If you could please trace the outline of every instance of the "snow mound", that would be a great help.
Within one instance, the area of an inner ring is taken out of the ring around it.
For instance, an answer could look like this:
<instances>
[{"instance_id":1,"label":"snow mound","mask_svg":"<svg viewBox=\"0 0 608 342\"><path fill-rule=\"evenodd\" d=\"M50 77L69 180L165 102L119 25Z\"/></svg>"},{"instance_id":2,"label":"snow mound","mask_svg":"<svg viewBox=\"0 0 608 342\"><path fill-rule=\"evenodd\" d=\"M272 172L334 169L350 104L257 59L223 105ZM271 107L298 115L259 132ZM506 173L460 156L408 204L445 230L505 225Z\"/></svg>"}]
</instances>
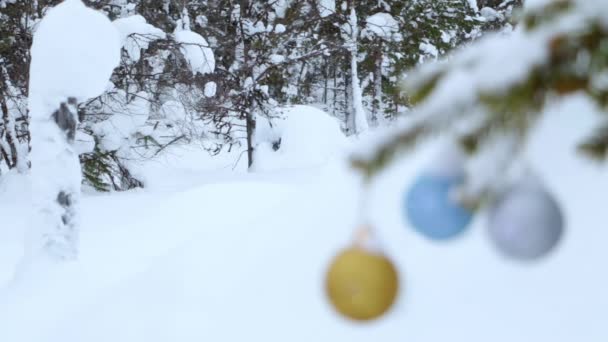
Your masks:
<instances>
[{"instance_id":1,"label":"snow mound","mask_svg":"<svg viewBox=\"0 0 608 342\"><path fill-rule=\"evenodd\" d=\"M328 114L314 107L300 105L284 109L285 119L274 122L271 127L265 119L258 119L258 127L256 131L256 139L258 143L254 160L256 170L288 169L302 167L309 167L321 165L340 154L346 146L346 138L342 132L338 122Z\"/></svg>"},{"instance_id":2,"label":"snow mound","mask_svg":"<svg viewBox=\"0 0 608 342\"><path fill-rule=\"evenodd\" d=\"M213 51L208 47L210 46L202 36L194 32L188 30L176 31L175 36L176 41L182 44L181 50L189 64L193 74L199 73L204 74L213 72L215 68L215 61Z\"/></svg>"},{"instance_id":3,"label":"snow mound","mask_svg":"<svg viewBox=\"0 0 608 342\"><path fill-rule=\"evenodd\" d=\"M103 13L88 8L79 0L67 0L48 11L36 30L31 51L32 55L29 92L32 115L42 115L46 117L49 113L43 107L41 112L39 106L48 106L54 110L69 97L76 97L79 101L97 96L105 90L113 70L119 63L121 46L119 33Z\"/></svg>"}]
</instances>

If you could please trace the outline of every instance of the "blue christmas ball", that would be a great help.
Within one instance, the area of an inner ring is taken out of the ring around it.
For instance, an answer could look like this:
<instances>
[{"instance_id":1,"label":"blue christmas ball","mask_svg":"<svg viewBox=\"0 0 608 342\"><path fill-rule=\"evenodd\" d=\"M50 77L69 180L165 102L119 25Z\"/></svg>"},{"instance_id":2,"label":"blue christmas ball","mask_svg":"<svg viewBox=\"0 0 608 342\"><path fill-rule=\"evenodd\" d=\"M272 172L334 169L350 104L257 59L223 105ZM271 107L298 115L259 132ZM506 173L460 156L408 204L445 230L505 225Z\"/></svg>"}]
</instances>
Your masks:
<instances>
[{"instance_id":1,"label":"blue christmas ball","mask_svg":"<svg viewBox=\"0 0 608 342\"><path fill-rule=\"evenodd\" d=\"M461 205L450 196L451 191L463 181L463 176L459 175L445 175L426 173L417 179L408 192L405 201L406 215L412 227L418 232L430 239L435 240L444 240L452 238L465 231L473 217L473 213Z\"/></svg>"}]
</instances>

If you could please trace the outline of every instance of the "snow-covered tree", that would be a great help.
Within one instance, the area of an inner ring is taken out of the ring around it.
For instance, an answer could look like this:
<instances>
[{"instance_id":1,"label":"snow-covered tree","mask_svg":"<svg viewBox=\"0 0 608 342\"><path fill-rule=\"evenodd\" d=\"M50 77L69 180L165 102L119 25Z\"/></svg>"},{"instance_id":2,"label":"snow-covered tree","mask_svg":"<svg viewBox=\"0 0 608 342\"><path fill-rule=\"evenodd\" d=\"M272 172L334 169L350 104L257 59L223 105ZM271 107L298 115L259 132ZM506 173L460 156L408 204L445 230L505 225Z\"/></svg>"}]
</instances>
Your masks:
<instances>
[{"instance_id":1,"label":"snow-covered tree","mask_svg":"<svg viewBox=\"0 0 608 342\"><path fill-rule=\"evenodd\" d=\"M140 15L131 15L117 19L113 22L121 33L123 49L121 63L112 78L113 87L100 96L87 102L82 109L87 118L82 128L84 140L93 141L87 150L80 151L84 166L86 181L99 190L125 190L142 184L129 173L128 160L153 157L166 146L181 140L188 141L204 138L205 125L202 117L197 112L198 101L205 98L203 78L214 71L215 59L207 41L196 32L190 30L188 12L182 12L183 18L176 21L173 32L168 33L149 23Z\"/></svg>"},{"instance_id":2,"label":"snow-covered tree","mask_svg":"<svg viewBox=\"0 0 608 342\"><path fill-rule=\"evenodd\" d=\"M475 36L479 24L476 14L466 0L434 1L422 0L418 1L382 1L365 20L366 24L362 49L364 53L364 73L372 75L373 82L369 83L365 93L372 97L371 105L374 116L383 117L397 115L410 105L406 95L399 87L399 81L413 68L427 61L439 58L450 52L453 48L462 44Z\"/></svg>"},{"instance_id":3,"label":"snow-covered tree","mask_svg":"<svg viewBox=\"0 0 608 342\"><path fill-rule=\"evenodd\" d=\"M0 3L0 110L2 118L0 122L0 173L9 169L17 169L21 172L25 172L28 168L28 152L29 140L28 117L26 106L27 100L28 80L30 55L29 51L32 37L31 33L34 26L41 14L41 6L38 2L26 1L10 1ZM47 1L39 1L43 3Z\"/></svg>"},{"instance_id":4,"label":"snow-covered tree","mask_svg":"<svg viewBox=\"0 0 608 342\"><path fill-rule=\"evenodd\" d=\"M84 172L84 181L98 190L123 190L142 185L129 171L129 161L153 156L171 143L200 139L205 141L209 150L216 151L225 140L221 137L226 130L215 128L226 124L218 121L216 116L202 110L206 103L213 102L213 96L209 96L213 83L206 87L210 74L193 73L184 53L188 50L196 50L194 44L180 42L173 33L182 15L183 1L166 1L160 8L157 1L124 0L84 1L84 3L107 14L123 31L124 52L121 64L112 77L113 86L98 97L79 104L78 110L81 121L76 139ZM0 5L0 20L3 40L0 44L0 66L2 70L0 88L3 119L0 125L0 170L16 168L27 171L29 135L27 103L28 75L32 35L41 16L60 0L38 1L8 1ZM122 122L121 130L110 130L113 134L107 135L109 126ZM208 46L199 46L198 50L208 49ZM145 17L151 18L155 21L151 24Z\"/></svg>"},{"instance_id":5,"label":"snow-covered tree","mask_svg":"<svg viewBox=\"0 0 608 342\"><path fill-rule=\"evenodd\" d=\"M257 119L268 120L278 116L277 107L280 101L287 100L291 81L299 83L297 79L306 77L305 64L314 58L322 55L328 48L312 41L304 41L313 34L310 30L316 20L308 21L304 20L306 14L317 10L304 2L280 1L227 1L215 0L208 1L205 8L200 10L206 15L198 21L205 22L204 33L218 56L216 68L218 94L216 107L209 107L209 111L217 111L219 115L235 118L234 125L242 129L233 136L244 143L249 165L254 164L256 140L255 136Z\"/></svg>"},{"instance_id":6,"label":"snow-covered tree","mask_svg":"<svg viewBox=\"0 0 608 342\"><path fill-rule=\"evenodd\" d=\"M451 49L479 36L483 30L510 29L509 19L519 1L479 2L479 12L475 13L466 0L432 1L423 0L409 1L386 0L370 2L351 0L264 1L194 0L83 0L85 4L107 14L122 33L123 49L120 64L111 77L112 85L99 96L78 104L78 111L81 122L75 138L84 174L84 182L98 190L124 190L145 185L130 172L131 162L146 158L152 158L172 144L199 141L213 154L234 147L246 150L251 164L254 160L256 120L272 120L281 114L276 110L280 104L318 104L339 118L348 134L361 130L369 123L373 126L406 110L410 104L398 82L412 67L448 53ZM5 1L0 8L0 108L2 115L0 126L0 171L11 169L28 170L29 136L27 102L31 37L42 15L61 0L39 0L35 1Z\"/></svg>"},{"instance_id":7,"label":"snow-covered tree","mask_svg":"<svg viewBox=\"0 0 608 342\"><path fill-rule=\"evenodd\" d=\"M363 44L369 52L368 57L363 60L363 71L369 70L369 93L372 100L369 106L371 110L371 115L370 120L373 126L377 126L379 121L383 121L385 116L386 102L384 98L384 78L387 73L387 65L389 54L394 51L395 45L403 39L400 29L399 23L391 13L385 11L393 8L384 3L378 7L377 12L367 17L366 24L362 38Z\"/></svg>"},{"instance_id":8,"label":"snow-covered tree","mask_svg":"<svg viewBox=\"0 0 608 342\"><path fill-rule=\"evenodd\" d=\"M32 226L34 241L29 253L35 255L39 253L58 259L74 259L77 255L78 231L78 206L82 176L78 155L74 144L79 120L77 110L78 103L99 95L105 90L113 70L119 63L120 42L118 32L104 14L88 8L79 0L67 0L48 11L38 26L32 44L28 105L31 115L32 151L30 157L32 163L31 176L36 204Z\"/></svg>"},{"instance_id":9,"label":"snow-covered tree","mask_svg":"<svg viewBox=\"0 0 608 342\"><path fill-rule=\"evenodd\" d=\"M453 48L478 37L486 22L470 5L468 0L432 1L398 1L386 0L375 2L354 1L336 1L324 17L319 18L320 23L315 29L315 34L308 38L329 47L331 54L312 62L308 68L310 77L305 88L322 89L311 94L311 102L321 102L335 115L344 120L344 129L349 134L354 132L355 95L356 83L352 76L352 63L357 62L357 74L363 95L362 99L369 123L374 126L387 117L393 117L402 112L410 105L399 86L399 81L412 68L429 60L436 59L450 52ZM356 18L356 30L350 30L352 20ZM355 9L355 17L351 16L351 9ZM306 18L315 18L314 13ZM356 49L356 59L352 57Z\"/></svg>"}]
</instances>

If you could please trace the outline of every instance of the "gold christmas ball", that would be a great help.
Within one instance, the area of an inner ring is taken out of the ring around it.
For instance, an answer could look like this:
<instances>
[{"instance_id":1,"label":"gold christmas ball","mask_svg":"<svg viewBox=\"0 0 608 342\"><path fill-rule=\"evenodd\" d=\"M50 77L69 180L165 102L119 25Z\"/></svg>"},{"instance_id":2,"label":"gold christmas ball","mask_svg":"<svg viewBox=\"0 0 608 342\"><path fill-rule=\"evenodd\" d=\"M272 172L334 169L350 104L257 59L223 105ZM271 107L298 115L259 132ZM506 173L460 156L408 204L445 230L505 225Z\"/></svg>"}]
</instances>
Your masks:
<instances>
[{"instance_id":1,"label":"gold christmas ball","mask_svg":"<svg viewBox=\"0 0 608 342\"><path fill-rule=\"evenodd\" d=\"M340 253L333 261L328 271L326 281L326 288L327 294L332 304L339 313L354 320L363 321L373 320L383 315L390 309L396 300L398 291L399 281L397 271L392 262L382 254L378 254L360 247L351 247Z\"/></svg>"}]
</instances>

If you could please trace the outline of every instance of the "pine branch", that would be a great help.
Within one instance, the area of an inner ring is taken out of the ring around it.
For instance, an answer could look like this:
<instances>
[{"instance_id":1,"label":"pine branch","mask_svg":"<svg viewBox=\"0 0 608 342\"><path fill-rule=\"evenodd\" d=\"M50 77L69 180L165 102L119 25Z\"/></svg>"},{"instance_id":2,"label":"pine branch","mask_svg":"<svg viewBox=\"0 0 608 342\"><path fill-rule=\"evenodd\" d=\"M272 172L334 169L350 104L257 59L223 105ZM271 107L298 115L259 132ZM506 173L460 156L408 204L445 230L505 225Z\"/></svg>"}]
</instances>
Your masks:
<instances>
[{"instance_id":1,"label":"pine branch","mask_svg":"<svg viewBox=\"0 0 608 342\"><path fill-rule=\"evenodd\" d=\"M590 158L600 161L604 161L608 156L608 122L604 122L589 138L579 145L579 151Z\"/></svg>"},{"instance_id":2,"label":"pine branch","mask_svg":"<svg viewBox=\"0 0 608 342\"><path fill-rule=\"evenodd\" d=\"M576 2L560 0L526 14L524 31L507 37L490 37L457 54L450 61L437 65L424 66L413 73L404 85L413 103L419 104L409 119L416 123L398 128L373 147L371 153L354 155L352 165L371 178L397 156L397 151L406 150L433 133L439 133L455 129L453 123L470 113L481 112L487 116L485 122L470 133L461 137L461 141L469 151L474 151L480 143L498 133L516 134L524 140L533 124L542 114L550 100L579 92L585 93L600 106L605 106L608 96L608 87L598 87L596 78L608 71L608 28L603 24L601 10L595 11L593 6L605 9L606 5L580 1ZM608 127L601 127L591 139L582 145L581 149L596 157L605 157L608 149ZM527 50L525 55L520 54L522 50Z\"/></svg>"}]
</instances>

